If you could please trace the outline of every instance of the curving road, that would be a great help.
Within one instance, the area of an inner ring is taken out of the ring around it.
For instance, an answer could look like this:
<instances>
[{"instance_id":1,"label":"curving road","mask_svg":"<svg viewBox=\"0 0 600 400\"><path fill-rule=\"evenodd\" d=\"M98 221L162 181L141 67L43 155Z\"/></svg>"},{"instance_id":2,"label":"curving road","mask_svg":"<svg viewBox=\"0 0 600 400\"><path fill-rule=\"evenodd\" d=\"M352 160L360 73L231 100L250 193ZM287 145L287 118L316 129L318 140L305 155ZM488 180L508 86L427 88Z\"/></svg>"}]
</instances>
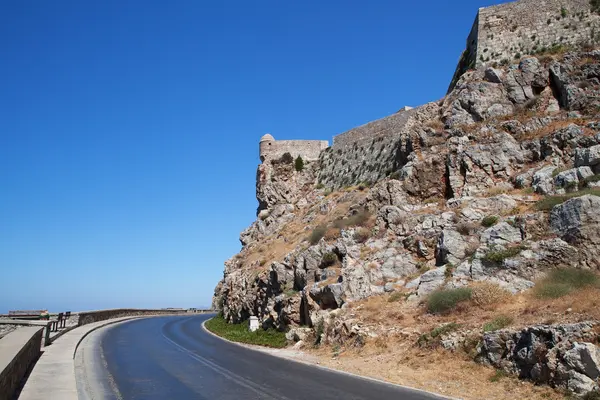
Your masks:
<instances>
[{"instance_id":1,"label":"curving road","mask_svg":"<svg viewBox=\"0 0 600 400\"><path fill-rule=\"evenodd\" d=\"M129 321L98 332L92 344L84 345L79 358L85 358L86 369L95 371L86 377L78 376L78 389L82 386L82 380L94 380L87 384L87 394L79 398L131 399L156 400L173 399L179 400L196 399L218 400L241 399L259 399L280 400L319 399L376 400L387 399L420 400L441 398L429 394L335 372L287 360L241 347L222 340L204 331L202 324L211 315L160 317Z\"/></svg>"}]
</instances>

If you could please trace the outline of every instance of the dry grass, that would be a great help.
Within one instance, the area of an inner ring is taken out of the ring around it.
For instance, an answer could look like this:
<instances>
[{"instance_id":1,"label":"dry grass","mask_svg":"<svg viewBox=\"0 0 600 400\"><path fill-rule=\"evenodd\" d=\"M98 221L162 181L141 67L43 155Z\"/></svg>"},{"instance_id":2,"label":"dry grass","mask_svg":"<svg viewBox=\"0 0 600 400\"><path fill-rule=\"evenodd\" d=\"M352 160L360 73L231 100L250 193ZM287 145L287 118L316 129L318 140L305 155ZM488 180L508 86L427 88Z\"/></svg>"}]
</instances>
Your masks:
<instances>
[{"instance_id":1,"label":"dry grass","mask_svg":"<svg viewBox=\"0 0 600 400\"><path fill-rule=\"evenodd\" d=\"M330 242L336 240L340 237L341 233L341 229L334 227L329 227L326 231L324 237L326 241Z\"/></svg>"},{"instance_id":2,"label":"dry grass","mask_svg":"<svg viewBox=\"0 0 600 400\"><path fill-rule=\"evenodd\" d=\"M482 331L485 325L488 329L509 325L516 328L542 323L571 323L587 320L600 319L600 289L591 287L582 289L560 298L547 300L537 298L533 291L512 295L498 286L490 283L480 283L472 286L474 297L469 306L444 315L432 315L425 313L424 306L402 300L389 302L390 295L374 296L359 302L351 303L347 311L359 317L362 323L379 336L368 340L363 348L348 348L333 361L330 350L326 346L312 353L318 356L320 363L334 368L464 399L564 399L564 395L544 386L536 386L526 381L520 381L514 377L497 377L493 369L472 362L473 355L460 351L454 353L439 349L422 349L415 345L420 335L431 331L443 325L459 322L462 330Z\"/></svg>"},{"instance_id":3,"label":"dry grass","mask_svg":"<svg viewBox=\"0 0 600 400\"><path fill-rule=\"evenodd\" d=\"M480 307L488 309L494 309L503 302L510 298L511 294L507 291L496 284L488 282L480 282L482 283L477 283L471 286L472 292L471 300L475 304Z\"/></svg>"},{"instance_id":4,"label":"dry grass","mask_svg":"<svg viewBox=\"0 0 600 400\"><path fill-rule=\"evenodd\" d=\"M274 261L282 261L286 255L302 244L307 238L315 227L322 225L328 226L325 236L326 240L332 241L338 237L335 229L329 229L335 220L339 220L348 214L351 205L359 202L366 196L367 191L363 192L356 190L349 193L334 192L327 199L331 201L336 201L332 211L326 215L322 215L317 211L320 204L316 204L309 208L294 211L296 216L293 220L271 235L261 239L261 245L256 247L247 249L235 256L247 269L263 270ZM317 215L311 223L311 228L307 229L307 224L302 220L310 213ZM368 221L369 225L373 221Z\"/></svg>"},{"instance_id":5,"label":"dry grass","mask_svg":"<svg viewBox=\"0 0 600 400\"><path fill-rule=\"evenodd\" d=\"M511 399L553 400L564 399L564 396L558 394L548 387L538 387L528 382L519 382L516 378L507 377L495 382L490 382L490 377L494 375L494 369L473 363L470 359L460 354L454 354L441 350L423 350L407 344L398 335L384 334L368 341L364 348L358 349L348 348L336 358L331 358L331 350L325 346L310 353L318 357L320 364L345 371L388 381L399 384L431 391L445 395L469 400L482 399L490 400Z\"/></svg>"},{"instance_id":6,"label":"dry grass","mask_svg":"<svg viewBox=\"0 0 600 400\"><path fill-rule=\"evenodd\" d=\"M590 129L584 126L588 123L585 119L578 118L576 119L570 119L560 120L554 121L543 127L539 129L534 131L526 132L518 136L518 140L523 141L528 140L532 140L537 138L541 138L551 134L559 130L567 127L572 124L575 124L579 126L584 130L584 134L588 136L593 136L594 132Z\"/></svg>"}]
</instances>

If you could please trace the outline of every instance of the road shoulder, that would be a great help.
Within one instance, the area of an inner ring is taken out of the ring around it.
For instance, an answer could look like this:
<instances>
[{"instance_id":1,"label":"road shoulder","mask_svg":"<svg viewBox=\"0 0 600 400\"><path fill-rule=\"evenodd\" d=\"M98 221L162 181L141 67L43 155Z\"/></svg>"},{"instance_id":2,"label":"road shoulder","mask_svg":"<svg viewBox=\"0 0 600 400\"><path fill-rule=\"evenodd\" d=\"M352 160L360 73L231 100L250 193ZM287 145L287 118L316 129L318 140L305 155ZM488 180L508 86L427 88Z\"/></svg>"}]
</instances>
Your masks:
<instances>
[{"instance_id":1,"label":"road shoulder","mask_svg":"<svg viewBox=\"0 0 600 400\"><path fill-rule=\"evenodd\" d=\"M205 327L203 322L202 329L209 334L219 339L244 348L264 353L272 356L286 359L286 360L306 365L331 372L381 384L399 388L416 393L430 395L432 400L458 400L458 399L446 396L420 389L401 385L370 377L356 374L349 372L321 365L318 358L298 350L286 348L282 349L277 349L231 341L220 336L212 332Z\"/></svg>"}]
</instances>

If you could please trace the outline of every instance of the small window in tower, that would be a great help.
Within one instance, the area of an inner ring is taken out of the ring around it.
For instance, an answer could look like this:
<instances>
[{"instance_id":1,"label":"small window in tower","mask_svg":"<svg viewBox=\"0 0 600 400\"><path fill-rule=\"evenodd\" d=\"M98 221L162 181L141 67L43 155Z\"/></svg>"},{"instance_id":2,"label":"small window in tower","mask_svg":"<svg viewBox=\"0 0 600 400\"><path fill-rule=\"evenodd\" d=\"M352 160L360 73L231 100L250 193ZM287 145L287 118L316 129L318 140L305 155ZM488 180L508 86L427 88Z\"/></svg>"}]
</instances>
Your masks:
<instances>
[{"instance_id":1,"label":"small window in tower","mask_svg":"<svg viewBox=\"0 0 600 400\"><path fill-rule=\"evenodd\" d=\"M271 144L273 143L269 143L269 146L273 145Z\"/></svg>"}]
</instances>

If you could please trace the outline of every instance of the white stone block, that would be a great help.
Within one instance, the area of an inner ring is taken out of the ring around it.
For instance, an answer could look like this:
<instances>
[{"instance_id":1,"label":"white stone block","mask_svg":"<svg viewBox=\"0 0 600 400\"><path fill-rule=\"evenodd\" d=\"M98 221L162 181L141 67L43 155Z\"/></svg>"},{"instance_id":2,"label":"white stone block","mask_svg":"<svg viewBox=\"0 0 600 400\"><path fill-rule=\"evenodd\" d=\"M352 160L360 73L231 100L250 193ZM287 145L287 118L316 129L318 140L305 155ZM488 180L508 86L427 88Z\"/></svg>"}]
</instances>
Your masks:
<instances>
[{"instance_id":1,"label":"white stone block","mask_svg":"<svg viewBox=\"0 0 600 400\"><path fill-rule=\"evenodd\" d=\"M252 332L254 332L258 330L259 328L259 322L257 317L255 316L251 316L249 320L249 330Z\"/></svg>"}]
</instances>

